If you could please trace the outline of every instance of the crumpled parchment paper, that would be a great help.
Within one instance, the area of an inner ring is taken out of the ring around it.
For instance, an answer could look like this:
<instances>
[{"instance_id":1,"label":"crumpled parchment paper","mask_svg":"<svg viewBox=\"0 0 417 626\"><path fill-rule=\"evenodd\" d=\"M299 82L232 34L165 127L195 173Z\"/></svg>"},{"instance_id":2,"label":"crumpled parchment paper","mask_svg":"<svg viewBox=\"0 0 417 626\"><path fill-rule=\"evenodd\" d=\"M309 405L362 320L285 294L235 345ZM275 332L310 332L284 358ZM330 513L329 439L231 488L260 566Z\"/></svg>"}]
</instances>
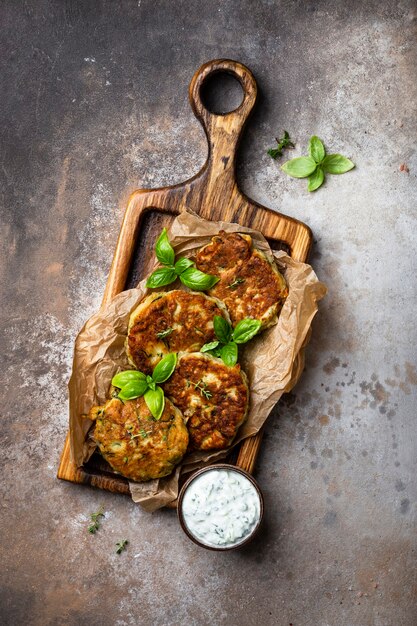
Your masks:
<instances>
[{"instance_id":1,"label":"crumpled parchment paper","mask_svg":"<svg viewBox=\"0 0 417 626\"><path fill-rule=\"evenodd\" d=\"M250 391L250 406L247 420L240 428L233 445L258 432L282 394L291 390L298 381L304 366L304 348L309 339L312 320L318 309L318 301L323 298L327 290L324 284L319 281L311 266L294 260L282 251L273 251L261 233L235 223L207 221L188 211L184 211L173 222L169 235L176 254L192 257L200 247L208 243L220 230L250 234L256 247L274 258L289 287L289 294L280 314L278 323L239 349L239 360L249 379ZM75 465L82 466L96 449L88 434L93 422L81 416L87 414L92 406L104 404L107 399L111 378L118 371L131 368L127 360L124 346L130 314L147 292L144 279L136 288L122 292L89 319L76 338L72 374L69 382L71 454ZM165 478L141 483L129 482L132 498L148 511L153 511L176 499L180 474L217 461L226 456L229 450L196 452L186 455L173 474ZM182 284L178 282L163 289L170 290Z\"/></svg>"}]
</instances>

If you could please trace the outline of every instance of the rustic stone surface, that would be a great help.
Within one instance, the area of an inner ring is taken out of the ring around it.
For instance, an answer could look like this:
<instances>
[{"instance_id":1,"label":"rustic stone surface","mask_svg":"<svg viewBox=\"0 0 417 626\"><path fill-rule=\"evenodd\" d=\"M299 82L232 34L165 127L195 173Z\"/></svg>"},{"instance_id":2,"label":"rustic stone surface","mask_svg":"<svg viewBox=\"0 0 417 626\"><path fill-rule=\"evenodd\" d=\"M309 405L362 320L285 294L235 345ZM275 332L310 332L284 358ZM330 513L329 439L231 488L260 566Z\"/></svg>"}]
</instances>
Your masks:
<instances>
[{"instance_id":1,"label":"rustic stone surface","mask_svg":"<svg viewBox=\"0 0 417 626\"><path fill-rule=\"evenodd\" d=\"M2 216L1 237L2 333L0 354L2 379L2 516L1 623L47 625L214 624L320 626L412 626L416 613L416 384L415 352L416 124L416 47L417 13L414 2L310 2L120 1L5 2L1 6L1 70ZM330 289L316 321L303 379L270 419L257 475L265 494L267 515L263 535L241 553L219 554L200 550L183 535L172 511L145 514L127 498L56 481L55 474L67 424L66 389L74 337L82 324L100 303L127 195L136 187L166 185L186 178L200 169L206 154L205 138L187 103L187 87L193 73L203 61L222 56L237 59L252 68L262 93L241 150L239 176L242 189L254 199L309 223L317 237L312 263ZM265 152L285 127L298 145L291 155L303 154L310 134L317 133L330 149L352 157L358 168L342 177L332 176L316 194L307 194L305 182L287 178ZM98 534L87 534L88 515L102 504L107 514ZM128 550L117 556L114 542L127 537Z\"/></svg>"}]
</instances>

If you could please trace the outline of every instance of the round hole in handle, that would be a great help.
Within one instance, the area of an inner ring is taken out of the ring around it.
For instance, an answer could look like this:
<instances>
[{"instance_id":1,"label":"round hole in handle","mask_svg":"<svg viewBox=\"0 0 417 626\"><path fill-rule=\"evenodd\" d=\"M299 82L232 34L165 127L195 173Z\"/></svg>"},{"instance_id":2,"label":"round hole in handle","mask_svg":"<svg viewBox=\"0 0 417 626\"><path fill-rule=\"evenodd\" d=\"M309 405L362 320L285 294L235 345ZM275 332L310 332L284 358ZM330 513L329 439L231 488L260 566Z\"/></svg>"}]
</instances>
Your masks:
<instances>
[{"instance_id":1,"label":"round hole in handle","mask_svg":"<svg viewBox=\"0 0 417 626\"><path fill-rule=\"evenodd\" d=\"M241 105L244 99L244 91L240 80L232 73L225 70L219 70L208 75L200 87L200 96L203 106L211 113L215 115L225 115L238 109Z\"/></svg>"}]
</instances>

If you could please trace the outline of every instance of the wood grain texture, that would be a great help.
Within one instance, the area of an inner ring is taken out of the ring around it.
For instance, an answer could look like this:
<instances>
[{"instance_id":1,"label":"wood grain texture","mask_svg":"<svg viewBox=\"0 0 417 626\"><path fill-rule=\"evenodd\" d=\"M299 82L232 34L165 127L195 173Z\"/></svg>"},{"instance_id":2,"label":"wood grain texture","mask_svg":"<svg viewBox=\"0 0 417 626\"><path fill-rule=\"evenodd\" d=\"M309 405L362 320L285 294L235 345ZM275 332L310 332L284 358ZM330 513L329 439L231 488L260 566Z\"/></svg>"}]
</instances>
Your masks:
<instances>
[{"instance_id":1,"label":"wood grain texture","mask_svg":"<svg viewBox=\"0 0 417 626\"><path fill-rule=\"evenodd\" d=\"M257 87L255 79L249 69L237 62L225 59L205 63L195 74L190 84L189 95L191 107L205 130L209 148L207 160L200 172L182 184L151 190L137 190L130 197L121 228L102 303L107 304L115 295L137 283L147 272L152 260L154 242L162 227L169 225L182 210L189 209L207 219L235 222L261 231L275 247L284 247L297 260L306 261L312 244L312 233L308 226L294 219L271 210L251 200L238 189L235 174L237 149L243 130L256 101ZM69 440L67 436L58 471L58 478L78 483L88 484L121 493L129 493L127 480L113 473L95 454L83 469L75 468L70 458ZM241 84L244 95L242 102L234 111L221 115L212 113L205 108L201 98L202 87L208 78L219 72L231 73ZM241 443L236 459L236 451L234 457L236 465L252 473L262 440L262 431Z\"/></svg>"}]
</instances>

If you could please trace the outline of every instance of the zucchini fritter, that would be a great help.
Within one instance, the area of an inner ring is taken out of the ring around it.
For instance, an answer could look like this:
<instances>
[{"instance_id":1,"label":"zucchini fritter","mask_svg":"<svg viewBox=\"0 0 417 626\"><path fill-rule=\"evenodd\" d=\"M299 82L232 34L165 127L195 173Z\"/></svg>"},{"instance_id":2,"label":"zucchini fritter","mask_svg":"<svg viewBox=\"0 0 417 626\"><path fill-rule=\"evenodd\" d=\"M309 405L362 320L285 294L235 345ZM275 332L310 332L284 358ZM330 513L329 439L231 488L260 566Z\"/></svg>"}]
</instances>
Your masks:
<instances>
[{"instance_id":1,"label":"zucchini fritter","mask_svg":"<svg viewBox=\"0 0 417 626\"><path fill-rule=\"evenodd\" d=\"M232 367L226 366L222 360L202 353L185 353L179 357L176 369L170 379L163 385L165 393L183 413L186 420L190 438L189 450L197 450L222 449L229 446L247 415L249 394L246 376L238 364Z\"/></svg>"},{"instance_id":2,"label":"zucchini fritter","mask_svg":"<svg viewBox=\"0 0 417 626\"><path fill-rule=\"evenodd\" d=\"M134 481L145 481L166 476L172 472L174 468L181 460L187 448L189 438L182 414L167 398L165 402L165 409L159 421L155 420L149 410L143 397L123 402L117 398L112 398L103 406L96 406L91 409L89 418L96 421L93 437L99 448L100 452L115 471Z\"/></svg>"},{"instance_id":3,"label":"zucchini fritter","mask_svg":"<svg viewBox=\"0 0 417 626\"><path fill-rule=\"evenodd\" d=\"M223 231L213 237L211 243L199 250L196 259L196 267L206 273L212 274L220 278L219 282L208 292L225 303L234 327L243 318L253 318L261 321L263 329L276 324L278 315L288 294L288 289L284 278L273 263L271 263L263 253L253 247L251 237L245 234L231 233L227 234Z\"/></svg>"},{"instance_id":4,"label":"zucchini fritter","mask_svg":"<svg viewBox=\"0 0 417 626\"><path fill-rule=\"evenodd\" d=\"M152 370L163 357L170 352L190 352L197 351L206 343L215 340L213 320L216 315L222 316L229 320L224 304L202 293L174 290L169 292L153 293L144 299L133 312L130 318L126 343L126 351L130 363L146 374L151 374Z\"/></svg>"}]
</instances>

